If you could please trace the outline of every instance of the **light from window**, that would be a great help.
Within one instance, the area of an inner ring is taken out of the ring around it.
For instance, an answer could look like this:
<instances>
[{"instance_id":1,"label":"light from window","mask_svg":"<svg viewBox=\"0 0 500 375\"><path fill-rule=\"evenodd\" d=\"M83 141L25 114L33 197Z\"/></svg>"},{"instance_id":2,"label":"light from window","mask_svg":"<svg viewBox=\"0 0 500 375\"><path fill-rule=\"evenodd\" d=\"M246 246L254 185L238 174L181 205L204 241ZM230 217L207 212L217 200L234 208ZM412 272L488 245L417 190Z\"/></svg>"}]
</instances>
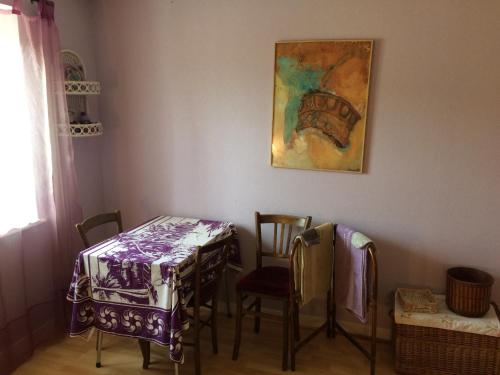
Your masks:
<instances>
[{"instance_id":1,"label":"light from window","mask_svg":"<svg viewBox=\"0 0 500 375\"><path fill-rule=\"evenodd\" d=\"M36 192L33 146L32 137L34 136L29 113L29 101L26 86L17 20L16 16L8 16L4 14L0 22L0 49L2 57L0 59L0 200L0 235L4 234L13 228L20 228L39 219Z\"/></svg>"}]
</instances>

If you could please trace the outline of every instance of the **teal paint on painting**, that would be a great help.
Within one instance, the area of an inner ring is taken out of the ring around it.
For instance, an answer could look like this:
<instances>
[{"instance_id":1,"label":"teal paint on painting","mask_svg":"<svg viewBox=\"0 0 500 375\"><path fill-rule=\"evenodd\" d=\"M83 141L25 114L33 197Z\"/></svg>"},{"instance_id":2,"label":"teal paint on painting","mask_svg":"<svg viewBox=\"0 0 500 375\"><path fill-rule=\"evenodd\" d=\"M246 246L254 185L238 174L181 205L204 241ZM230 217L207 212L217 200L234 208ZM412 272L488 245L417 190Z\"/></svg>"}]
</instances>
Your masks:
<instances>
[{"instance_id":1,"label":"teal paint on painting","mask_svg":"<svg viewBox=\"0 0 500 375\"><path fill-rule=\"evenodd\" d=\"M283 135L285 143L288 143L298 122L298 112L302 97L305 93L320 89L320 80L325 72L320 68L314 68L310 65L304 66L300 66L296 59L288 57L279 57L277 62L278 64L278 75L288 89L288 100L285 109L285 123Z\"/></svg>"}]
</instances>

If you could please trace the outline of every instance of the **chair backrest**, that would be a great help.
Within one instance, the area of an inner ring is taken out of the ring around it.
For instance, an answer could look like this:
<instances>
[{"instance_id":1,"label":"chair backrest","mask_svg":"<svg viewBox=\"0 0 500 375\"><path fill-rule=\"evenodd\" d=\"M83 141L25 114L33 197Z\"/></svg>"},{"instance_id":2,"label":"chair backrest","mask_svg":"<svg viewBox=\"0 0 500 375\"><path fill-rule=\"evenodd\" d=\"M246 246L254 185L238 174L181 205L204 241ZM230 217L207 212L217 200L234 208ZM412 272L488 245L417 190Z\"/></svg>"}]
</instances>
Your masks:
<instances>
[{"instance_id":1,"label":"chair backrest","mask_svg":"<svg viewBox=\"0 0 500 375\"><path fill-rule=\"evenodd\" d=\"M216 296L220 280L221 280L223 271L227 263L230 250L234 240L233 236L229 236L215 242L199 247L196 254L195 273L195 292L194 296L196 308L206 303L211 300Z\"/></svg>"},{"instance_id":2,"label":"chair backrest","mask_svg":"<svg viewBox=\"0 0 500 375\"><path fill-rule=\"evenodd\" d=\"M277 258L288 258L291 248L291 242L295 236L304 230L309 228L312 219L311 216L302 217L289 215L285 215L267 214L263 215L256 211L255 216L257 245L257 268L262 268L262 257L265 256ZM274 226L273 231L273 242L272 251L264 251L262 243L262 224L269 224Z\"/></svg>"},{"instance_id":3,"label":"chair backrest","mask_svg":"<svg viewBox=\"0 0 500 375\"><path fill-rule=\"evenodd\" d=\"M116 223L118 231L120 234L123 230L121 215L121 213L118 209L113 212L100 214L90 217L86 219L82 222L75 225L86 248L90 247L91 245L87 235L89 231L104 224L114 222Z\"/></svg>"}]
</instances>

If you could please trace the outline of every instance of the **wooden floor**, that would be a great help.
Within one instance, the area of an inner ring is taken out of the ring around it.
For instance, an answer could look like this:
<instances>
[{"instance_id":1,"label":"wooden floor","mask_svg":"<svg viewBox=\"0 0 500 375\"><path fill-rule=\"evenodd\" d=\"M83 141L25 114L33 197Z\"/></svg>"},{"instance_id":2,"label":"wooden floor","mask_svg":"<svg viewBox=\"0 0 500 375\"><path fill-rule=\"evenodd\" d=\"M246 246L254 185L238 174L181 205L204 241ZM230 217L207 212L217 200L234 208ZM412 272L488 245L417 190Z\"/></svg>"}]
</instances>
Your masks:
<instances>
[{"instance_id":1,"label":"wooden floor","mask_svg":"<svg viewBox=\"0 0 500 375\"><path fill-rule=\"evenodd\" d=\"M88 342L79 338L68 338L39 348L31 359L15 371L14 375L89 375L174 374L174 366L166 357L168 349L152 344L151 364L148 370L142 370L142 359L137 342L134 339L105 335L102 356L102 367L98 369L95 365L95 338ZM218 374L284 374L281 370L281 327L279 323L265 320L261 323L261 333L257 335L252 332L252 320L244 318L244 328L240 356L237 361L231 361L235 320L221 315L219 322L219 355L212 354L208 329L203 330L201 335L203 341L201 362L203 375ZM295 374L369 374L369 363L343 336L338 335L333 339L327 339L326 335L321 334L303 348L297 355L296 369ZM378 346L378 354L377 374L394 374L391 347L381 342ZM185 348L185 364L180 367L180 375L194 374L191 348ZM302 329L303 334L307 333L308 329Z\"/></svg>"}]
</instances>

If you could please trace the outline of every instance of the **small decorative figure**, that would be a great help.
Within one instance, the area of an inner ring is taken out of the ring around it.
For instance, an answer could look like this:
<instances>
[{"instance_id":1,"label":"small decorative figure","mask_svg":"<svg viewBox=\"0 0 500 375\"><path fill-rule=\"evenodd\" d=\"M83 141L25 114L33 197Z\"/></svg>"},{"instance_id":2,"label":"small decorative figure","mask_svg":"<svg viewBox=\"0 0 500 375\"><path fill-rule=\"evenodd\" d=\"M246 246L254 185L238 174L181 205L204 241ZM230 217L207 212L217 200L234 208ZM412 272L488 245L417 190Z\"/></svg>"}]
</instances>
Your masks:
<instances>
[{"instance_id":1,"label":"small decorative figure","mask_svg":"<svg viewBox=\"0 0 500 375\"><path fill-rule=\"evenodd\" d=\"M83 124L90 124L91 122L90 118L89 117L86 112L81 112L78 118L78 123Z\"/></svg>"}]
</instances>

